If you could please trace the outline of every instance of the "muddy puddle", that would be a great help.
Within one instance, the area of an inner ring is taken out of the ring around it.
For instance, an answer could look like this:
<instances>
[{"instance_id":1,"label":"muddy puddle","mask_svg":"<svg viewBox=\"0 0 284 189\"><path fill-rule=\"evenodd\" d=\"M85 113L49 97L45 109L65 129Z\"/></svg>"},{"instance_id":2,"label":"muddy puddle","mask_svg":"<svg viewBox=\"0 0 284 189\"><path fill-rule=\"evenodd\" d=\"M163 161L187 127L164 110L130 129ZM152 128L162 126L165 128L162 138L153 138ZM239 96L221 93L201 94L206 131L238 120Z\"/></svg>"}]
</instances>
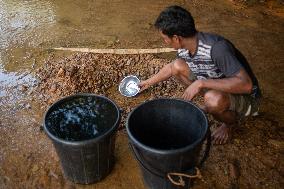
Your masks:
<instances>
[{"instance_id":1,"label":"muddy puddle","mask_svg":"<svg viewBox=\"0 0 284 189\"><path fill-rule=\"evenodd\" d=\"M113 0L105 1L99 0L95 1L89 0L83 2L48 0L44 1L38 0L25 1L11 0L2 0L0 4L0 147L0 188L92 188L103 189L108 188L117 189L144 188L138 166L128 147L128 140L124 128L126 117L133 108L146 100L161 97L178 97L182 94L183 86L173 79L162 83L133 98L125 98L118 93L118 83L126 75L133 74L145 79L175 58L175 54L137 55L109 55L55 51L55 47L121 48L150 48L165 47L153 25L155 18L164 7L175 4L181 5L189 9L195 18L199 30L218 33L230 39L247 57L260 83L264 97L261 105L260 116L246 119L240 127L236 128L230 144L223 146L213 146L210 156L202 170L203 180L197 180L193 188L283 188L283 149L284 93L282 85L283 81L284 43L284 35L283 2L278 0L256 1L200 0L186 1L182 0L168 1L163 0L153 1L127 1ZM122 118L116 142L116 163L113 171L104 181L93 185L77 185L65 180L54 148L42 129L43 115L49 105L61 97L79 92L90 92L106 96L115 101L122 108ZM212 131L220 124L208 116ZM202 104L202 98L197 97L193 102Z\"/></svg>"}]
</instances>

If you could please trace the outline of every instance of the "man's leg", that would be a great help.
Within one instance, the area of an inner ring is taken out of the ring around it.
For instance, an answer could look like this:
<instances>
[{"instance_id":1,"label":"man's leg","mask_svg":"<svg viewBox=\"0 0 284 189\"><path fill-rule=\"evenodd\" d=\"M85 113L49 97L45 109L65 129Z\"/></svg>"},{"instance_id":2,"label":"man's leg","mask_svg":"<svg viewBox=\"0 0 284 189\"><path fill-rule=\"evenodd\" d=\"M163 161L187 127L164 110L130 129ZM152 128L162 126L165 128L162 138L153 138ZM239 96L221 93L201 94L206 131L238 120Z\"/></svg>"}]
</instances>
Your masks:
<instances>
[{"instance_id":1,"label":"man's leg","mask_svg":"<svg viewBox=\"0 0 284 189\"><path fill-rule=\"evenodd\" d=\"M214 90L210 90L205 93L204 98L205 103L203 109L214 116L214 118L223 123L223 124L212 133L213 141L213 143L218 144L223 144L227 142L229 138L231 130L231 127L237 124L238 116L236 112L229 110L230 108L230 97L228 93L226 93Z\"/></svg>"},{"instance_id":2,"label":"man's leg","mask_svg":"<svg viewBox=\"0 0 284 189\"><path fill-rule=\"evenodd\" d=\"M193 74L190 70L189 67L186 62L182 59L177 59L171 63L172 65L172 75L180 81L183 85L188 86L194 81L190 80L190 75Z\"/></svg>"},{"instance_id":3,"label":"man's leg","mask_svg":"<svg viewBox=\"0 0 284 189\"><path fill-rule=\"evenodd\" d=\"M213 142L217 144L223 144L227 142L230 134L231 128L231 126L236 125L237 121L237 117L238 117L236 112L229 110L230 106L230 99L229 94L221 92L214 90L210 90L205 93L204 97L205 105L201 108L203 109L214 116L214 118L223 123L219 128L214 131L212 135L213 139ZM172 75L175 77L182 83L186 86L190 85L193 81L188 78L190 78L190 74L192 74L186 62L182 59L178 59L171 63L171 65Z\"/></svg>"}]
</instances>

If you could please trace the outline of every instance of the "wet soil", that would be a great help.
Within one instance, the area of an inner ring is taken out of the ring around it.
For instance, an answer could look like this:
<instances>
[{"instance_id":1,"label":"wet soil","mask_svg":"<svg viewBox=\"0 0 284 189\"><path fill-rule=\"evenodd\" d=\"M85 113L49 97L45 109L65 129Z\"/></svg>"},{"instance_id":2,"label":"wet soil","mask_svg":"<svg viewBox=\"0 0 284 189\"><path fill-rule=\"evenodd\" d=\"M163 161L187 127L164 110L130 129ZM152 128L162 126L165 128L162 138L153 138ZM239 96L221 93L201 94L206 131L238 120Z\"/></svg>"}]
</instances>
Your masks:
<instances>
[{"instance_id":1,"label":"wet soil","mask_svg":"<svg viewBox=\"0 0 284 189\"><path fill-rule=\"evenodd\" d=\"M127 98L120 95L117 89L119 81L126 75L135 74L144 79L155 73L165 64L174 59L174 54L144 55L101 55L97 54L60 52L49 50L54 46L70 46L102 48L151 48L165 46L152 26L153 21L162 8L173 3L169 1L145 1L142 6L140 1L111 1L109 5L101 1L89 2L85 5L79 6L85 14L80 16L80 10L74 12L74 17L70 18L70 13L63 8L57 11L60 15L55 20L65 29L66 33L50 24L52 31L58 31L54 38L50 38L47 32L39 32L41 36L34 39L29 36L36 31L37 27L26 26L27 33L21 37L26 40L20 43L11 40L1 46L2 71L0 90L0 145L0 188L94 188L103 189L107 188L120 189L144 188L138 166L128 147L128 141L124 128L126 116L134 107L148 99L160 97L179 97L184 88L173 79L162 83L133 98ZM284 36L283 3L279 1L223 1L219 0L209 1L176 1L175 4L183 5L190 10L195 18L198 29L202 31L219 33L232 41L247 57L261 85L263 93L259 116L246 119L239 127L235 128L231 143L223 146L212 146L210 156L202 170L203 180L196 180L194 188L283 188L283 151L284 147L283 136L283 123L284 119L283 106L283 88ZM116 102L123 109L122 120L116 143L116 164L114 169L108 177L99 183L91 185L82 185L74 184L64 179L58 158L51 142L43 132L42 125L43 115L49 105L61 97L79 92L90 92L107 96ZM91 11L96 10L98 14L94 22L89 22ZM209 116L211 128L213 130L220 124ZM81 24L91 24L93 28L80 29ZM75 7L74 3L67 4L65 8L69 10ZM202 104L202 99L198 97L193 102ZM33 46L29 47L26 42L30 42ZM54 7L60 7L57 1ZM128 11L135 8L140 11ZM95 28L94 33L90 32ZM107 21L102 21L105 17Z\"/></svg>"}]
</instances>

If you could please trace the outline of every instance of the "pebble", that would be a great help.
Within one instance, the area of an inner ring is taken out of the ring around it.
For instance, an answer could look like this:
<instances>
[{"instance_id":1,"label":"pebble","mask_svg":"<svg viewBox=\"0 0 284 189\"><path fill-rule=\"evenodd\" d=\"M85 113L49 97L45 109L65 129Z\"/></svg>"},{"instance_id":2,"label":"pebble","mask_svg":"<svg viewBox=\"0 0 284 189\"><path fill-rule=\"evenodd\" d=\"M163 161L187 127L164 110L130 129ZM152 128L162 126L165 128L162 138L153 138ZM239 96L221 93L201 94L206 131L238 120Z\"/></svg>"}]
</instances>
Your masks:
<instances>
[{"instance_id":1,"label":"pebble","mask_svg":"<svg viewBox=\"0 0 284 189\"><path fill-rule=\"evenodd\" d=\"M284 149L284 141L282 141L270 139L269 141L268 139L268 144L269 144L274 147L280 149Z\"/></svg>"},{"instance_id":2,"label":"pebble","mask_svg":"<svg viewBox=\"0 0 284 189\"><path fill-rule=\"evenodd\" d=\"M53 178L58 179L58 175L56 174L51 170L50 169L49 176L55 177Z\"/></svg>"},{"instance_id":3,"label":"pebble","mask_svg":"<svg viewBox=\"0 0 284 189\"><path fill-rule=\"evenodd\" d=\"M234 139L234 143L239 144L241 143L241 140L239 139Z\"/></svg>"},{"instance_id":4,"label":"pebble","mask_svg":"<svg viewBox=\"0 0 284 189\"><path fill-rule=\"evenodd\" d=\"M27 109L31 109L31 105L29 103L25 105L26 110Z\"/></svg>"},{"instance_id":5,"label":"pebble","mask_svg":"<svg viewBox=\"0 0 284 189\"><path fill-rule=\"evenodd\" d=\"M32 169L32 172L35 172L39 170L39 169L38 165L34 165Z\"/></svg>"},{"instance_id":6,"label":"pebble","mask_svg":"<svg viewBox=\"0 0 284 189\"><path fill-rule=\"evenodd\" d=\"M25 85L20 85L19 91L20 90L22 92L23 92L27 91L29 87Z\"/></svg>"},{"instance_id":7,"label":"pebble","mask_svg":"<svg viewBox=\"0 0 284 189\"><path fill-rule=\"evenodd\" d=\"M57 74L57 76L62 77L60 76L64 76L64 69L62 68L60 68Z\"/></svg>"}]
</instances>

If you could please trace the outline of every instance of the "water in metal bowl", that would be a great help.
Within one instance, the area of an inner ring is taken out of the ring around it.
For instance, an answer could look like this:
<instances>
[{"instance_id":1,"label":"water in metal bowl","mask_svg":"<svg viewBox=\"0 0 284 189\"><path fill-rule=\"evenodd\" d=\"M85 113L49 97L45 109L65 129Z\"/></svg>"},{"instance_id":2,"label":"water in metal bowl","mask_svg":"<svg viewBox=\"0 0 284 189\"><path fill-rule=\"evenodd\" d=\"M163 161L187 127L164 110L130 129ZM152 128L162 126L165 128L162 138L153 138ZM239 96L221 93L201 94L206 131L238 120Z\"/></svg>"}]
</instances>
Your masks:
<instances>
[{"instance_id":1,"label":"water in metal bowl","mask_svg":"<svg viewBox=\"0 0 284 189\"><path fill-rule=\"evenodd\" d=\"M137 85L141 82L140 81L136 76L132 75L125 77L121 82L119 86L119 90L121 94L127 97L132 97L136 95L137 95L140 90L140 87Z\"/></svg>"}]
</instances>

